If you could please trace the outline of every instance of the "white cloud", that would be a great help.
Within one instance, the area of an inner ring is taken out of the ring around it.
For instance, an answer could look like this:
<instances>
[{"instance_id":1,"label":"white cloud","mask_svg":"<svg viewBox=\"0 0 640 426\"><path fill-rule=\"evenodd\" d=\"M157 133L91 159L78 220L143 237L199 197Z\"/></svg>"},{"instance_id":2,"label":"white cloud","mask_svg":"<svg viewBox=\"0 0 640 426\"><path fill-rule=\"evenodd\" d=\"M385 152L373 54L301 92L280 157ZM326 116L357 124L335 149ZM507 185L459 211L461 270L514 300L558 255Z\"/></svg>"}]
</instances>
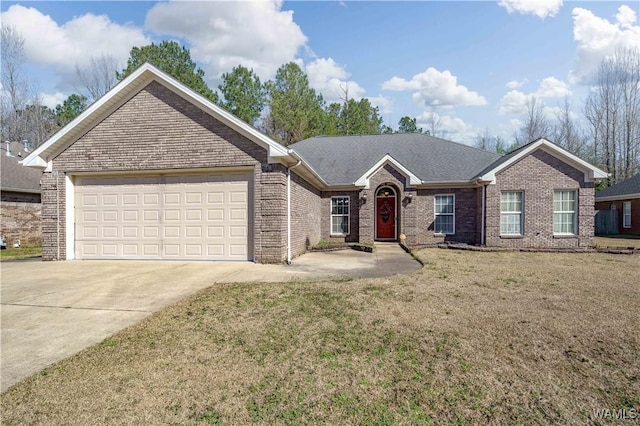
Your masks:
<instances>
[{"instance_id":1,"label":"white cloud","mask_svg":"<svg viewBox=\"0 0 640 426\"><path fill-rule=\"evenodd\" d=\"M547 77L541 81L538 89L534 92L529 94L516 90L512 90L505 94L501 100L499 106L499 114L522 114L526 113L528 104L534 97L543 100L543 98L562 98L571 94L569 87L565 82L554 77Z\"/></svg>"},{"instance_id":2,"label":"white cloud","mask_svg":"<svg viewBox=\"0 0 640 426\"><path fill-rule=\"evenodd\" d=\"M472 125L465 122L461 118L449 115L441 115L433 111L426 111L417 117L416 116L418 128L420 127L425 131L429 130L432 122L435 122L437 127L435 136L467 144L472 144L477 133Z\"/></svg>"},{"instance_id":3,"label":"white cloud","mask_svg":"<svg viewBox=\"0 0 640 426\"><path fill-rule=\"evenodd\" d=\"M616 15L616 19L620 26L624 28L629 28L633 26L637 19L635 11L626 5L620 6Z\"/></svg>"},{"instance_id":4,"label":"white cloud","mask_svg":"<svg viewBox=\"0 0 640 426\"><path fill-rule=\"evenodd\" d=\"M343 67L338 64L331 58L319 58L306 65L306 71L309 81L309 85L317 91L320 92L328 103L335 102L342 102L346 95L345 91L348 90L348 97L351 99L359 100L366 91L355 82L349 80L350 75Z\"/></svg>"},{"instance_id":5,"label":"white cloud","mask_svg":"<svg viewBox=\"0 0 640 426\"><path fill-rule=\"evenodd\" d=\"M84 14L60 25L49 16L45 15L35 8L13 5L0 15L1 24L13 26L23 35L26 60L39 65L53 66L61 80L58 85L61 90L71 90L76 83L75 64L85 65L92 56L108 53L123 64L128 57L131 47L150 43L149 39L143 34L142 29L127 24L123 25L113 22L105 15Z\"/></svg>"},{"instance_id":6,"label":"white cloud","mask_svg":"<svg viewBox=\"0 0 640 426\"><path fill-rule=\"evenodd\" d=\"M418 105L446 107L486 105L487 101L484 97L473 91L469 91L466 87L458 84L457 77L453 75L447 70L441 72L434 68L430 67L425 72L414 75L409 81L395 76L382 84L383 90L402 91L416 91L412 94L412 98Z\"/></svg>"},{"instance_id":7,"label":"white cloud","mask_svg":"<svg viewBox=\"0 0 640 426\"><path fill-rule=\"evenodd\" d=\"M527 81L527 79L523 79L522 81L512 80L514 81L509 81L505 86L509 89L515 89L519 88L524 85Z\"/></svg>"},{"instance_id":8,"label":"white cloud","mask_svg":"<svg viewBox=\"0 0 640 426\"><path fill-rule=\"evenodd\" d=\"M306 46L307 38L299 27L293 20L293 11L282 11L282 1L271 0L258 2L189 2L187 8L183 2L177 1L157 3L147 13L145 27L156 33L178 37L187 41L193 58L201 64L210 83L218 80L221 74L240 64L254 70L263 80L274 77L276 69L283 64L294 60L299 49Z\"/></svg>"},{"instance_id":9,"label":"white cloud","mask_svg":"<svg viewBox=\"0 0 640 426\"><path fill-rule=\"evenodd\" d=\"M513 90L504 95L500 102L499 111L500 114L521 114L526 112L527 103L528 103L532 96L531 94L526 94L517 90Z\"/></svg>"},{"instance_id":10,"label":"white cloud","mask_svg":"<svg viewBox=\"0 0 640 426\"><path fill-rule=\"evenodd\" d=\"M66 95L60 92L56 92L54 93L39 93L40 100L43 105L53 109L58 105L63 103L67 99Z\"/></svg>"},{"instance_id":11,"label":"white cloud","mask_svg":"<svg viewBox=\"0 0 640 426\"><path fill-rule=\"evenodd\" d=\"M559 11L563 3L563 0L501 0L498 5L505 8L509 14L516 12L522 14L532 14L544 19L548 16L554 17Z\"/></svg>"},{"instance_id":12,"label":"white cloud","mask_svg":"<svg viewBox=\"0 0 640 426\"><path fill-rule=\"evenodd\" d=\"M578 42L575 64L575 69L570 72L570 81L587 84L592 83L597 73L598 67L602 60L619 49L640 48L640 26L636 24L637 18L636 13L629 7L624 5L619 7L615 22L611 22L606 19L596 16L589 10L581 8L574 8L572 12L574 24L574 40Z\"/></svg>"},{"instance_id":13,"label":"white cloud","mask_svg":"<svg viewBox=\"0 0 640 426\"><path fill-rule=\"evenodd\" d=\"M381 114L389 114L393 112L393 101L390 99L381 95L374 97L367 97L371 104L378 107Z\"/></svg>"},{"instance_id":14,"label":"white cloud","mask_svg":"<svg viewBox=\"0 0 640 426\"><path fill-rule=\"evenodd\" d=\"M535 93L535 96L543 98L559 98L567 96L571 94L571 91L566 83L554 77L548 77L543 79L538 89Z\"/></svg>"}]
</instances>

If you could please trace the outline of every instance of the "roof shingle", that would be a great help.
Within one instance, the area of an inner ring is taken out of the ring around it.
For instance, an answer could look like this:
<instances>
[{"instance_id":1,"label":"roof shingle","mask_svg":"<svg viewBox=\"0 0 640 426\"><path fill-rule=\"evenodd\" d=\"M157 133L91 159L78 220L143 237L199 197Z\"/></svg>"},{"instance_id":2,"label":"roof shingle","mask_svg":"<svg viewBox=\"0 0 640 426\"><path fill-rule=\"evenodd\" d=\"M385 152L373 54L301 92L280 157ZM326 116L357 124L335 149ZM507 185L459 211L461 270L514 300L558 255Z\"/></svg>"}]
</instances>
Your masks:
<instances>
[{"instance_id":1,"label":"roof shingle","mask_svg":"<svg viewBox=\"0 0 640 426\"><path fill-rule=\"evenodd\" d=\"M640 194L640 173L634 176L600 191L597 192L595 196L596 200L599 198L610 197L617 197L624 198L624 196L636 195Z\"/></svg>"},{"instance_id":2,"label":"roof shingle","mask_svg":"<svg viewBox=\"0 0 640 426\"><path fill-rule=\"evenodd\" d=\"M395 134L315 137L301 141L289 147L302 157L330 185L351 185L387 154L403 165L424 182L456 182L469 181L488 166L500 158L500 155L458 143L418 133L408 134Z\"/></svg>"}]
</instances>

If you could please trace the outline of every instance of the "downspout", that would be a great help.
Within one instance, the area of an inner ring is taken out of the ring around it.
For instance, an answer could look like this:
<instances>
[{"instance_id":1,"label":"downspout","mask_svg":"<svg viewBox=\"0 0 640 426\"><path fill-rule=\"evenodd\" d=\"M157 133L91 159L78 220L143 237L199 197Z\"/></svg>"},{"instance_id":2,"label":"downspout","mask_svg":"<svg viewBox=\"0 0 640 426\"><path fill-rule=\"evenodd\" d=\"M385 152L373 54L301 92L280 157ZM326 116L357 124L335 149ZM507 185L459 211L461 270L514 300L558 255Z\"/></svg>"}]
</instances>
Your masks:
<instances>
[{"instance_id":1,"label":"downspout","mask_svg":"<svg viewBox=\"0 0 640 426\"><path fill-rule=\"evenodd\" d=\"M302 161L298 160L296 164L292 166L287 168L287 264L291 264L292 257L291 250L291 170L296 167L300 165Z\"/></svg>"},{"instance_id":2,"label":"downspout","mask_svg":"<svg viewBox=\"0 0 640 426\"><path fill-rule=\"evenodd\" d=\"M56 219L57 241L57 256L56 260L60 262L60 207L59 202L60 204L59 195L59 173L56 169L55 173L56 185Z\"/></svg>"},{"instance_id":3,"label":"downspout","mask_svg":"<svg viewBox=\"0 0 640 426\"><path fill-rule=\"evenodd\" d=\"M484 246L485 244L485 234L486 220L485 216L486 192L486 185L482 184L482 202L481 213L482 217L481 224L481 245Z\"/></svg>"}]
</instances>

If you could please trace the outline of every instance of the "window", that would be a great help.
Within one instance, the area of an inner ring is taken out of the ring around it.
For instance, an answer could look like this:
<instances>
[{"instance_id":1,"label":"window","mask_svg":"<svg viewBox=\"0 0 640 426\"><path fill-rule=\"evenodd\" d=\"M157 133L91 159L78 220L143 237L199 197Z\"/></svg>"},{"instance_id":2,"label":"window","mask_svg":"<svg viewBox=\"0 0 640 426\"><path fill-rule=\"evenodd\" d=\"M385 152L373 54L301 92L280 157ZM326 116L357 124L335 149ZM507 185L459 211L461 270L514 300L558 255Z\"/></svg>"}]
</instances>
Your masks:
<instances>
[{"instance_id":1,"label":"window","mask_svg":"<svg viewBox=\"0 0 640 426\"><path fill-rule=\"evenodd\" d=\"M577 208L576 203L576 191L562 191L554 191L554 195L553 204L554 208L553 225L553 230L554 234L565 235L576 235L576 212Z\"/></svg>"},{"instance_id":2,"label":"window","mask_svg":"<svg viewBox=\"0 0 640 426\"><path fill-rule=\"evenodd\" d=\"M331 235L349 235L349 197L331 197Z\"/></svg>"},{"instance_id":3,"label":"window","mask_svg":"<svg viewBox=\"0 0 640 426\"><path fill-rule=\"evenodd\" d=\"M623 202L623 227L626 228L631 228L631 202Z\"/></svg>"},{"instance_id":4,"label":"window","mask_svg":"<svg viewBox=\"0 0 640 426\"><path fill-rule=\"evenodd\" d=\"M434 202L434 232L437 234L454 234L454 203L455 205L454 195L436 195Z\"/></svg>"},{"instance_id":5,"label":"window","mask_svg":"<svg viewBox=\"0 0 640 426\"><path fill-rule=\"evenodd\" d=\"M500 231L501 235L522 235L523 221L523 192L518 191L501 192L501 200L500 209L501 207Z\"/></svg>"}]
</instances>

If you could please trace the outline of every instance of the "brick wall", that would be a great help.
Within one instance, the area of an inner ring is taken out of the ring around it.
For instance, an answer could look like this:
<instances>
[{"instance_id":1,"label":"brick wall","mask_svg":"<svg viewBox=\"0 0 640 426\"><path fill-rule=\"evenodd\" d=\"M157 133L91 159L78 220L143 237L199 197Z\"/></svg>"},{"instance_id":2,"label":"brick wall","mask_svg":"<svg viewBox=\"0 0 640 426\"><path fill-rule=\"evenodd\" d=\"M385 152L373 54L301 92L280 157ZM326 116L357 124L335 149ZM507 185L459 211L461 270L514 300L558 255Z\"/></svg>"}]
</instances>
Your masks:
<instances>
[{"instance_id":1,"label":"brick wall","mask_svg":"<svg viewBox=\"0 0 640 426\"><path fill-rule=\"evenodd\" d=\"M360 231L359 227L362 221L361 210L364 205L360 200L360 191L323 191L321 197L318 213L321 219L320 225L321 233L320 231L321 239L326 241L345 242L349 243L354 242L361 242L360 237ZM339 236L331 235L331 198L335 196L348 196L350 208L349 235L343 236Z\"/></svg>"},{"instance_id":2,"label":"brick wall","mask_svg":"<svg viewBox=\"0 0 640 426\"><path fill-rule=\"evenodd\" d=\"M584 174L543 150L537 150L501 172L496 177L496 185L487 185L486 204L486 245L502 247L571 248L592 246L594 221L594 192L593 183L584 182ZM566 237L553 237L553 196L554 190L578 190L578 231L576 236ZM500 195L502 191L524 191L524 234L521 238L500 237Z\"/></svg>"},{"instance_id":3,"label":"brick wall","mask_svg":"<svg viewBox=\"0 0 640 426\"><path fill-rule=\"evenodd\" d=\"M337 239L329 236L330 226L329 218L330 206L330 196L350 194L352 206L358 206L358 210L352 207L352 216L351 220L352 230L357 228L358 234L344 239L348 241L371 242L375 240L375 193L380 187L387 185L393 188L397 194L397 210L398 236L405 233L407 245L417 245L434 244L444 242L461 242L475 244L478 240L477 236L479 231L477 203L481 201L478 194L479 188L452 188L408 190L406 186L406 178L391 165L385 165L370 178L370 188L359 192L322 192L323 200L328 199L322 210L323 223L322 221L323 239ZM455 194L455 235L435 235L433 231L434 211L434 196L442 194ZM414 195L410 201L407 196L409 192ZM365 201L361 199L364 194L368 197Z\"/></svg>"},{"instance_id":4,"label":"brick wall","mask_svg":"<svg viewBox=\"0 0 640 426\"><path fill-rule=\"evenodd\" d=\"M637 199L595 202L595 210L610 210L612 204L615 204L618 217L618 229L620 234L627 234L640 235L640 198L635 198ZM631 228L623 228L623 201L631 202Z\"/></svg>"},{"instance_id":5,"label":"brick wall","mask_svg":"<svg viewBox=\"0 0 640 426\"><path fill-rule=\"evenodd\" d=\"M65 259L64 175L76 172L164 170L236 167L248 167L254 169L253 196L253 237L249 244L254 244L254 258L256 262L282 262L286 257L286 234L282 236L282 229L286 230L286 179L283 167L270 165L262 169L267 162L267 151L158 83L152 82L124 104L86 133L53 160L53 173L46 173L42 180L43 224L43 258L47 260L58 259L58 240L60 251L59 259ZM58 207L55 202L60 199L60 217L57 221Z\"/></svg>"},{"instance_id":6,"label":"brick wall","mask_svg":"<svg viewBox=\"0 0 640 426\"><path fill-rule=\"evenodd\" d=\"M41 245L42 236L41 227L41 198L40 194L7 192L3 191L0 204L0 235L5 238L8 247L12 247L14 243L20 242L23 247L36 246Z\"/></svg>"},{"instance_id":7,"label":"brick wall","mask_svg":"<svg viewBox=\"0 0 640 426\"><path fill-rule=\"evenodd\" d=\"M315 188L295 173L295 168L291 174L291 226L292 258L304 253L308 247L315 245L321 238L321 217L320 213L322 204L320 191Z\"/></svg>"},{"instance_id":8,"label":"brick wall","mask_svg":"<svg viewBox=\"0 0 640 426\"><path fill-rule=\"evenodd\" d=\"M477 244L478 221L477 208L479 188L440 188L436 189L420 189L411 204L415 205L417 219L416 234L407 239L409 245L426 245L447 242L451 242L473 244ZM440 235L434 234L434 222L435 216L434 209L435 195L454 194L454 235Z\"/></svg>"},{"instance_id":9,"label":"brick wall","mask_svg":"<svg viewBox=\"0 0 640 426\"><path fill-rule=\"evenodd\" d=\"M65 231L66 227L65 196L65 174L57 171L52 172L45 172L41 179L42 201L42 245L43 251L42 256L43 260L61 260L66 259L66 244Z\"/></svg>"}]
</instances>

